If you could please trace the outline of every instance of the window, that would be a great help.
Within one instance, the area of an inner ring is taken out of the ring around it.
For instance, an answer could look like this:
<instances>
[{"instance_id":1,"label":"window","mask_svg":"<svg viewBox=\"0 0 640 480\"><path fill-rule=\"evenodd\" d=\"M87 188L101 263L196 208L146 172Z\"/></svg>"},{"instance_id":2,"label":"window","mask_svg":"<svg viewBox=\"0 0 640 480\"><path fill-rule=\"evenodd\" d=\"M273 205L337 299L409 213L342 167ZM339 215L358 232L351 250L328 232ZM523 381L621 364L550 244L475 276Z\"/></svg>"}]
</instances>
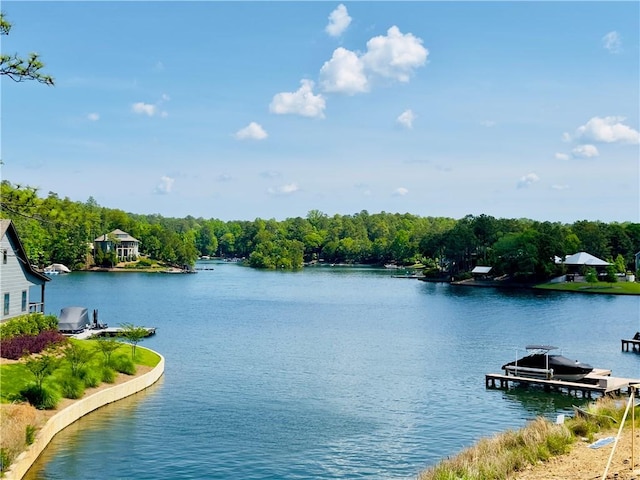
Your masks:
<instances>
[{"instance_id":1,"label":"window","mask_svg":"<svg viewBox=\"0 0 640 480\"><path fill-rule=\"evenodd\" d=\"M4 249L3 252L3 264L7 264L8 257L8 253L7 249Z\"/></svg>"},{"instance_id":2,"label":"window","mask_svg":"<svg viewBox=\"0 0 640 480\"><path fill-rule=\"evenodd\" d=\"M9 293L5 293L4 296L4 308L3 313L4 315L8 315L9 314L10 300L10 295Z\"/></svg>"},{"instance_id":3,"label":"window","mask_svg":"<svg viewBox=\"0 0 640 480\"><path fill-rule=\"evenodd\" d=\"M21 309L24 313L27 309L27 291L25 290L23 291L22 292L22 300Z\"/></svg>"}]
</instances>

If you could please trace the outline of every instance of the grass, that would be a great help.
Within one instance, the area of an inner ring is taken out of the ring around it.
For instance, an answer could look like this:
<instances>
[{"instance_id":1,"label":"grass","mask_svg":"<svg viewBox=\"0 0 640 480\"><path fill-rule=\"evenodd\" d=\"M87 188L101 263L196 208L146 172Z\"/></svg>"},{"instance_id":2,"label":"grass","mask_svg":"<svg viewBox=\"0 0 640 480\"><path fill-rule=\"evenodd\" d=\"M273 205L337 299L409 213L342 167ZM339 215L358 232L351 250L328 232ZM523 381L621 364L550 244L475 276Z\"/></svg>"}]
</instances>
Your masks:
<instances>
[{"instance_id":1,"label":"grass","mask_svg":"<svg viewBox=\"0 0 640 480\"><path fill-rule=\"evenodd\" d=\"M534 288L538 289L564 291L585 293L602 294L639 295L640 295L640 283L636 282L620 282L612 283L598 282L594 284L583 282L567 282L565 283L548 283L537 285Z\"/></svg>"},{"instance_id":2,"label":"grass","mask_svg":"<svg viewBox=\"0 0 640 480\"><path fill-rule=\"evenodd\" d=\"M544 462L555 456L567 453L575 441L584 437L593 438L593 434L601 430L611 428L622 419L626 405L623 400L604 396L589 407L587 416L577 416L559 425L540 417L530 422L520 430L514 431L510 430L492 437L483 439L453 457L447 459L419 474L418 480L481 480L489 478L498 480L512 478L514 473L539 462Z\"/></svg>"},{"instance_id":3,"label":"grass","mask_svg":"<svg viewBox=\"0 0 640 480\"><path fill-rule=\"evenodd\" d=\"M0 477L16 456L32 443L42 420L36 408L26 403L12 403L34 380L33 375L27 369L23 361L0 366ZM101 380L111 384L115 380L116 372L103 366L104 357L101 353L96 351L97 340L79 340L71 339L69 340L95 353L84 369L85 385L87 375L94 377L98 374ZM62 366L56 370L50 380L44 381L51 385L56 382L55 390L60 389L67 398L81 398L85 386L80 379L71 375L69 366ZM156 353L138 345L136 352L135 364L154 367L160 362L160 356ZM122 343L114 353L114 357L122 361L131 362L131 345Z\"/></svg>"},{"instance_id":4,"label":"grass","mask_svg":"<svg viewBox=\"0 0 640 480\"><path fill-rule=\"evenodd\" d=\"M20 391L33 381L33 375L28 371L23 362L0 365L0 403L9 403L18 395ZM160 356L154 352L138 345L136 352L135 364L145 366L154 367L160 362ZM98 371L102 370L102 353L96 352L87 367ZM113 354L131 357L131 346L124 343ZM97 340L77 340L71 339L72 342L78 342L87 349L94 350Z\"/></svg>"}]
</instances>

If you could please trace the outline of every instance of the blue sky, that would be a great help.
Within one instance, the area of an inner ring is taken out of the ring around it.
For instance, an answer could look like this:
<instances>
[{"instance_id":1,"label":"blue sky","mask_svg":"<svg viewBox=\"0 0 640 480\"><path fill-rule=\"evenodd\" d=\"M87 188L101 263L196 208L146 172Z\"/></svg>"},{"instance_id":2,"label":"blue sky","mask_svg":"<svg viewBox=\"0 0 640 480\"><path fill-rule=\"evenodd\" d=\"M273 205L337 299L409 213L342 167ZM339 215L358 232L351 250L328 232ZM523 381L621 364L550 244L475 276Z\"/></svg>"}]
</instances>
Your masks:
<instances>
[{"instance_id":1,"label":"blue sky","mask_svg":"<svg viewBox=\"0 0 640 480\"><path fill-rule=\"evenodd\" d=\"M92 196L100 205L133 213L243 220L305 216L314 208L329 215L388 212L460 218L468 214L567 222L579 220L640 221L639 126L640 3L632 2L126 2L3 1L1 8L14 27L2 41L2 53L39 53L57 86L2 79L2 179L82 202Z\"/></svg>"}]
</instances>

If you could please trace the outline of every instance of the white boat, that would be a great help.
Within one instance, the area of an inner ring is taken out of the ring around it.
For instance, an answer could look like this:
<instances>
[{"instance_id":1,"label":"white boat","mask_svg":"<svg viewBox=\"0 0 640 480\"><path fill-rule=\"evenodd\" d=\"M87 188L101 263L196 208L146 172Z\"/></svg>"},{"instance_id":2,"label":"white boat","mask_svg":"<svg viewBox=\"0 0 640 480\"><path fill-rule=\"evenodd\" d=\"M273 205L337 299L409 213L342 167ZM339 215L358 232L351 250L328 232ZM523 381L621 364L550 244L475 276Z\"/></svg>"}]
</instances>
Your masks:
<instances>
[{"instance_id":1,"label":"white boat","mask_svg":"<svg viewBox=\"0 0 640 480\"><path fill-rule=\"evenodd\" d=\"M69 268L64 265L60 263L54 263L50 265L46 267L45 266L44 273L47 275L55 275L59 274L70 273L71 271Z\"/></svg>"}]
</instances>

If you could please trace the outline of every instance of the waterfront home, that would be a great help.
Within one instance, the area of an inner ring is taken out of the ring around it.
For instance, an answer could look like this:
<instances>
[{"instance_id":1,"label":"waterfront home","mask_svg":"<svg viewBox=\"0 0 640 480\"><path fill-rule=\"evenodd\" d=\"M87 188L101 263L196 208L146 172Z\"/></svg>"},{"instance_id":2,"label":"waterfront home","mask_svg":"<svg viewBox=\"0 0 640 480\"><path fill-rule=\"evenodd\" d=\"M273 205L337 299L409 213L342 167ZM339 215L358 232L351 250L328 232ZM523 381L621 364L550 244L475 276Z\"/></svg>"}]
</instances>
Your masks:
<instances>
[{"instance_id":1,"label":"waterfront home","mask_svg":"<svg viewBox=\"0 0 640 480\"><path fill-rule=\"evenodd\" d=\"M11 318L29 313L44 313L45 303L45 285L50 278L34 269L28 259L12 220L0 219L0 253L2 257L0 264L0 296L2 300L2 314L0 318L0 323ZM40 291L37 295L38 286Z\"/></svg>"},{"instance_id":2,"label":"waterfront home","mask_svg":"<svg viewBox=\"0 0 640 480\"><path fill-rule=\"evenodd\" d=\"M124 261L134 259L139 256L139 246L140 242L129 234L119 229L117 229L107 234L104 234L94 240L94 252L100 249L105 253L115 250L119 261Z\"/></svg>"}]
</instances>

